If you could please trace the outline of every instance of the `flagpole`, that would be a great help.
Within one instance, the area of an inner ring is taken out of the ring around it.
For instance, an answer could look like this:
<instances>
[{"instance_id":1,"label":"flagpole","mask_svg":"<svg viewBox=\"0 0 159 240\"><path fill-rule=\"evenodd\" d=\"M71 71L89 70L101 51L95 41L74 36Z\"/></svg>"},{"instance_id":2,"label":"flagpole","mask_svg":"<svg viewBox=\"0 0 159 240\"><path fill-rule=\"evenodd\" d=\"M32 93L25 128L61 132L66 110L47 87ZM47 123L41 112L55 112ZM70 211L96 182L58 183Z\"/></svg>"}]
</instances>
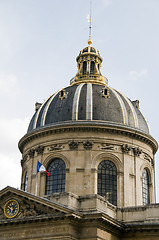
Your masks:
<instances>
[{"instance_id":1,"label":"flagpole","mask_svg":"<svg viewBox=\"0 0 159 240\"><path fill-rule=\"evenodd\" d=\"M37 195L37 178L38 180L37 173L38 175L37 166L38 162L37 160L36 167L36 179L35 192L36 197Z\"/></svg>"},{"instance_id":2,"label":"flagpole","mask_svg":"<svg viewBox=\"0 0 159 240\"><path fill-rule=\"evenodd\" d=\"M36 181L35 192L36 197L37 195L37 172L36 174Z\"/></svg>"}]
</instances>

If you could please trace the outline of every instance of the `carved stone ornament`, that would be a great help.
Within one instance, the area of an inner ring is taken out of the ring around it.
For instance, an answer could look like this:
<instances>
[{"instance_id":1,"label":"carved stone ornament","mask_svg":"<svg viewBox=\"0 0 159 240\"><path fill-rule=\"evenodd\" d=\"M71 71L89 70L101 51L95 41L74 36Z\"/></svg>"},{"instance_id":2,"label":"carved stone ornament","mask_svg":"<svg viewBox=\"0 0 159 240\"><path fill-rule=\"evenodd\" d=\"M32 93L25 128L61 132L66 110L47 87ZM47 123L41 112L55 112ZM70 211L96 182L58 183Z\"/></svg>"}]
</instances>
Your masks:
<instances>
[{"instance_id":1,"label":"carved stone ornament","mask_svg":"<svg viewBox=\"0 0 159 240\"><path fill-rule=\"evenodd\" d=\"M19 218L22 217L34 216L38 215L45 214L44 212L40 210L33 204L29 204L27 201L23 200L21 204L20 212L19 217Z\"/></svg>"},{"instance_id":2,"label":"carved stone ornament","mask_svg":"<svg viewBox=\"0 0 159 240\"><path fill-rule=\"evenodd\" d=\"M142 150L137 147L138 148L133 148L133 152L135 156L140 156L140 155L142 152Z\"/></svg>"},{"instance_id":3,"label":"carved stone ornament","mask_svg":"<svg viewBox=\"0 0 159 240\"><path fill-rule=\"evenodd\" d=\"M62 150L64 147L60 144L54 144L48 148L49 151Z\"/></svg>"},{"instance_id":4,"label":"carved stone ornament","mask_svg":"<svg viewBox=\"0 0 159 240\"><path fill-rule=\"evenodd\" d=\"M121 149L123 153L129 153L129 152L131 149L130 145L129 147L128 144L125 144L121 146Z\"/></svg>"},{"instance_id":5,"label":"carved stone ornament","mask_svg":"<svg viewBox=\"0 0 159 240\"><path fill-rule=\"evenodd\" d=\"M44 148L44 146L40 146L40 145L34 150L36 151L38 155L43 154Z\"/></svg>"},{"instance_id":6,"label":"carved stone ornament","mask_svg":"<svg viewBox=\"0 0 159 240\"><path fill-rule=\"evenodd\" d=\"M92 141L86 140L88 141L83 142L84 149L88 150L92 149L92 148L94 144Z\"/></svg>"},{"instance_id":7,"label":"carved stone ornament","mask_svg":"<svg viewBox=\"0 0 159 240\"><path fill-rule=\"evenodd\" d=\"M55 209L51 209L46 206L45 206L42 204L37 204L37 203L33 201L28 199L20 198L21 199L16 198L16 200L18 203L19 207L17 215L16 214L15 218L24 218L34 216L35 216L45 215L50 214L48 215L55 214L53 215L61 213L60 212L59 210ZM0 202L0 220L9 219L11 219L6 216L5 211L5 204ZM14 200L15 202L15 197L12 197ZM8 201L7 199L6 203Z\"/></svg>"},{"instance_id":8,"label":"carved stone ornament","mask_svg":"<svg viewBox=\"0 0 159 240\"><path fill-rule=\"evenodd\" d=\"M34 149L30 149L28 153L28 156L31 158L33 158L35 153L35 150Z\"/></svg>"},{"instance_id":9,"label":"carved stone ornament","mask_svg":"<svg viewBox=\"0 0 159 240\"><path fill-rule=\"evenodd\" d=\"M74 150L78 149L79 142L77 142L73 140L68 143L70 150Z\"/></svg>"},{"instance_id":10,"label":"carved stone ornament","mask_svg":"<svg viewBox=\"0 0 159 240\"><path fill-rule=\"evenodd\" d=\"M112 150L114 150L114 145L102 143L101 145L101 149Z\"/></svg>"}]
</instances>

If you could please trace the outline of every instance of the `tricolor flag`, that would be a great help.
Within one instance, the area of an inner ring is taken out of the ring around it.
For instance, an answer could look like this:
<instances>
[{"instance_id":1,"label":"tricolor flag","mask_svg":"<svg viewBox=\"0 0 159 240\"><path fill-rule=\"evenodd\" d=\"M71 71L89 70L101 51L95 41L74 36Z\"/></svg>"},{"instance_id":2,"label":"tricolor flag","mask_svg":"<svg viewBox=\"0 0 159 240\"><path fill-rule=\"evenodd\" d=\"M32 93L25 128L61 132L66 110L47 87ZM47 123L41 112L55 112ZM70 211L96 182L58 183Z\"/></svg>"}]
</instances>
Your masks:
<instances>
[{"instance_id":1,"label":"tricolor flag","mask_svg":"<svg viewBox=\"0 0 159 240\"><path fill-rule=\"evenodd\" d=\"M37 164L37 173L40 172L41 172L45 171L47 174L47 176L51 176L50 175L49 171L48 173L45 167L38 161Z\"/></svg>"}]
</instances>

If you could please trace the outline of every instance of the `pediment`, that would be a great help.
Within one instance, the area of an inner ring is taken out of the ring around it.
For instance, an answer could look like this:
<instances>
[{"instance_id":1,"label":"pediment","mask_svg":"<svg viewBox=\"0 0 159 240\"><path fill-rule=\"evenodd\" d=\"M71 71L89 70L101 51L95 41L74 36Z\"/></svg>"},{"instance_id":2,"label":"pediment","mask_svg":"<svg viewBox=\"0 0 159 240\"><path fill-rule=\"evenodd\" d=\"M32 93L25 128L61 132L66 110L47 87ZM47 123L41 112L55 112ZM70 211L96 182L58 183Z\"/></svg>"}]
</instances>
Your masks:
<instances>
[{"instance_id":1,"label":"pediment","mask_svg":"<svg viewBox=\"0 0 159 240\"><path fill-rule=\"evenodd\" d=\"M66 215L72 215L74 211L62 205L49 200L44 198L39 197L29 193L10 187L6 187L0 191L0 224L6 222L22 220L24 221L28 219L44 218L48 218L52 217L54 218L63 217Z\"/></svg>"}]
</instances>

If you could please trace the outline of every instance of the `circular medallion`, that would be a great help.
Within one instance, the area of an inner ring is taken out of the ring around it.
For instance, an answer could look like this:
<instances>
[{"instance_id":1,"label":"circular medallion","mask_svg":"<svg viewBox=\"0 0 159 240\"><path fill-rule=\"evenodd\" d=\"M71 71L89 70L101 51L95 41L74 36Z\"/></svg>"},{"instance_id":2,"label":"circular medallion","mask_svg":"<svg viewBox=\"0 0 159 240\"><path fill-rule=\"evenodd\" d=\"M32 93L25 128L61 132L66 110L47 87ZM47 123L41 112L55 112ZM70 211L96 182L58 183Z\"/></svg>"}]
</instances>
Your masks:
<instances>
[{"instance_id":1,"label":"circular medallion","mask_svg":"<svg viewBox=\"0 0 159 240\"><path fill-rule=\"evenodd\" d=\"M4 209L4 213L7 218L13 218L18 214L19 210L19 203L15 200L9 200L5 205Z\"/></svg>"}]
</instances>

